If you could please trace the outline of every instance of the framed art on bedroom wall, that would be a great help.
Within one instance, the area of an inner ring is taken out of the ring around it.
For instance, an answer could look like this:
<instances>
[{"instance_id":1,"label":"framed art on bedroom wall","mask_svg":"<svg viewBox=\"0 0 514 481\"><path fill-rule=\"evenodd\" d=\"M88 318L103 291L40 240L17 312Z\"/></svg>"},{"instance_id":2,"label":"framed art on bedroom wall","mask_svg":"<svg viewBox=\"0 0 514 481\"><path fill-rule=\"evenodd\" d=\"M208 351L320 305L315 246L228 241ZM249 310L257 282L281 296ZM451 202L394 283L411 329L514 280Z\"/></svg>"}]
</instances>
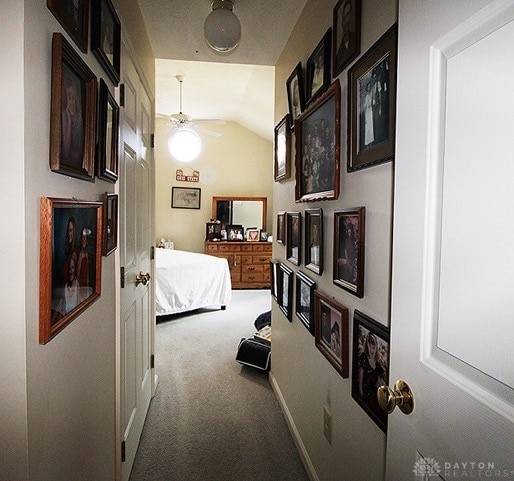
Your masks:
<instances>
[{"instance_id":1,"label":"framed art on bedroom wall","mask_svg":"<svg viewBox=\"0 0 514 481\"><path fill-rule=\"evenodd\" d=\"M73 1L57 0L47 0L47 6L75 43L83 53L87 53L88 49L89 4L89 0L77 0Z\"/></svg>"}]
</instances>

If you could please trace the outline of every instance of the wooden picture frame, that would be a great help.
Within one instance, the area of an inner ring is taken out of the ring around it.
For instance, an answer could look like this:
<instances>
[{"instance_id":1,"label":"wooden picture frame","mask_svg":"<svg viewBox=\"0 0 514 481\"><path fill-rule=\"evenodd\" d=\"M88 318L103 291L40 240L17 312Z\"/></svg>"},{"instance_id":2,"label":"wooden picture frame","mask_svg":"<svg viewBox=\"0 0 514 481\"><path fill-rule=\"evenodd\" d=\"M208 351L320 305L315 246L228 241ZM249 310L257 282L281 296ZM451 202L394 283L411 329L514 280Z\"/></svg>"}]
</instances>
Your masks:
<instances>
[{"instance_id":1,"label":"wooden picture frame","mask_svg":"<svg viewBox=\"0 0 514 481\"><path fill-rule=\"evenodd\" d=\"M316 290L314 294L315 300L315 345L330 363L343 378L349 378L349 340L348 309L333 299Z\"/></svg>"},{"instance_id":2,"label":"wooden picture frame","mask_svg":"<svg viewBox=\"0 0 514 481\"><path fill-rule=\"evenodd\" d=\"M326 90L330 84L332 78L331 71L332 29L329 28L308 59L306 66L307 79L306 84L306 104L308 105Z\"/></svg>"},{"instance_id":3,"label":"wooden picture frame","mask_svg":"<svg viewBox=\"0 0 514 481\"><path fill-rule=\"evenodd\" d=\"M227 241L232 242L240 242L244 241L244 227L241 225L237 224L226 224Z\"/></svg>"},{"instance_id":4,"label":"wooden picture frame","mask_svg":"<svg viewBox=\"0 0 514 481\"><path fill-rule=\"evenodd\" d=\"M334 77L338 75L360 54L361 36L361 0L339 0L333 10L333 63Z\"/></svg>"},{"instance_id":5,"label":"wooden picture frame","mask_svg":"<svg viewBox=\"0 0 514 481\"><path fill-rule=\"evenodd\" d=\"M302 272L297 270L296 275L296 296L295 311L297 316L305 327L309 330L309 331L314 337L315 331L315 311L314 294L316 287L316 283Z\"/></svg>"},{"instance_id":6,"label":"wooden picture frame","mask_svg":"<svg viewBox=\"0 0 514 481\"><path fill-rule=\"evenodd\" d=\"M300 212L286 212L286 231L287 235L286 250L286 257L288 261L296 265L301 265L302 235L302 217Z\"/></svg>"},{"instance_id":7,"label":"wooden picture frame","mask_svg":"<svg viewBox=\"0 0 514 481\"><path fill-rule=\"evenodd\" d=\"M276 242L280 244L285 244L286 240L286 224L285 219L286 213L285 211L281 211L277 213L277 227Z\"/></svg>"},{"instance_id":8,"label":"wooden picture frame","mask_svg":"<svg viewBox=\"0 0 514 481\"><path fill-rule=\"evenodd\" d=\"M289 321L292 322L293 302L294 279L293 272L289 267L282 263L280 263L279 267L280 271L279 290L279 305L280 309L284 314Z\"/></svg>"},{"instance_id":9,"label":"wooden picture frame","mask_svg":"<svg viewBox=\"0 0 514 481\"><path fill-rule=\"evenodd\" d=\"M355 208L334 212L334 234L333 283L360 298L364 297L364 276L365 254L365 207L359 207Z\"/></svg>"},{"instance_id":10,"label":"wooden picture frame","mask_svg":"<svg viewBox=\"0 0 514 481\"><path fill-rule=\"evenodd\" d=\"M106 193L103 196L103 230L102 255L107 256L116 250L117 246L118 220L118 194L114 193Z\"/></svg>"},{"instance_id":11,"label":"wooden picture frame","mask_svg":"<svg viewBox=\"0 0 514 481\"><path fill-rule=\"evenodd\" d=\"M334 200L338 198L340 182L339 178L340 126L340 84L337 78L330 86L327 91L306 109L296 121L296 143L295 162L296 168L295 201L300 202L326 200Z\"/></svg>"},{"instance_id":12,"label":"wooden picture frame","mask_svg":"<svg viewBox=\"0 0 514 481\"><path fill-rule=\"evenodd\" d=\"M274 130L274 181L280 181L291 177L291 141L290 116L288 113L277 125Z\"/></svg>"},{"instance_id":13,"label":"wooden picture frame","mask_svg":"<svg viewBox=\"0 0 514 481\"><path fill-rule=\"evenodd\" d=\"M254 228L250 228L246 229L245 234L246 241L251 242L256 242L260 241L260 229Z\"/></svg>"},{"instance_id":14,"label":"wooden picture frame","mask_svg":"<svg viewBox=\"0 0 514 481\"><path fill-rule=\"evenodd\" d=\"M172 199L171 206L172 208L191 209L200 209L201 203L201 188L192 188L172 186Z\"/></svg>"},{"instance_id":15,"label":"wooden picture frame","mask_svg":"<svg viewBox=\"0 0 514 481\"><path fill-rule=\"evenodd\" d=\"M355 309L353 323L352 378L352 397L379 427L386 434L388 414L379 407L377 396L377 387L389 385L389 378L390 340L389 329L358 310Z\"/></svg>"},{"instance_id":16,"label":"wooden picture frame","mask_svg":"<svg viewBox=\"0 0 514 481\"><path fill-rule=\"evenodd\" d=\"M295 122L304 110L305 108L305 95L303 77L303 71L301 62L299 62L287 80L286 85L289 109L290 120L291 124L291 130L294 130L295 126Z\"/></svg>"},{"instance_id":17,"label":"wooden picture frame","mask_svg":"<svg viewBox=\"0 0 514 481\"><path fill-rule=\"evenodd\" d=\"M111 0L92 0L92 22L91 49L97 59L115 86L119 84L120 74L121 40L121 24Z\"/></svg>"},{"instance_id":18,"label":"wooden picture frame","mask_svg":"<svg viewBox=\"0 0 514 481\"><path fill-rule=\"evenodd\" d=\"M348 118L348 154L347 171L350 172L393 160L395 153L396 91L397 63L397 27L395 23L348 71L348 97L349 101Z\"/></svg>"},{"instance_id":19,"label":"wooden picture frame","mask_svg":"<svg viewBox=\"0 0 514 481\"><path fill-rule=\"evenodd\" d=\"M62 34L55 32L52 38L52 68L51 91L50 148L50 167L52 171L73 177L90 181L94 181L95 169L95 144L97 80L93 73L66 40Z\"/></svg>"},{"instance_id":20,"label":"wooden picture frame","mask_svg":"<svg viewBox=\"0 0 514 481\"><path fill-rule=\"evenodd\" d=\"M74 1L64 0L47 0L47 7L83 53L87 53L88 49L89 8L89 0L78 0Z\"/></svg>"},{"instance_id":21,"label":"wooden picture frame","mask_svg":"<svg viewBox=\"0 0 514 481\"><path fill-rule=\"evenodd\" d=\"M278 302L279 300L279 292L280 270L280 262L275 259L270 259L270 275L271 295L274 300Z\"/></svg>"},{"instance_id":22,"label":"wooden picture frame","mask_svg":"<svg viewBox=\"0 0 514 481\"><path fill-rule=\"evenodd\" d=\"M115 183L118 179L118 151L119 129L119 107L104 80L100 78L98 117L98 133L96 157L97 161L97 175L100 179Z\"/></svg>"},{"instance_id":23,"label":"wooden picture frame","mask_svg":"<svg viewBox=\"0 0 514 481\"><path fill-rule=\"evenodd\" d=\"M323 221L323 210L320 208L316 209L307 209L305 212L305 267L318 275L322 275L323 271L324 246Z\"/></svg>"},{"instance_id":24,"label":"wooden picture frame","mask_svg":"<svg viewBox=\"0 0 514 481\"><path fill-rule=\"evenodd\" d=\"M99 297L101 292L102 236L102 202L67 199L62 199L43 197L40 203L40 275L39 322L39 344L46 344Z\"/></svg>"}]
</instances>

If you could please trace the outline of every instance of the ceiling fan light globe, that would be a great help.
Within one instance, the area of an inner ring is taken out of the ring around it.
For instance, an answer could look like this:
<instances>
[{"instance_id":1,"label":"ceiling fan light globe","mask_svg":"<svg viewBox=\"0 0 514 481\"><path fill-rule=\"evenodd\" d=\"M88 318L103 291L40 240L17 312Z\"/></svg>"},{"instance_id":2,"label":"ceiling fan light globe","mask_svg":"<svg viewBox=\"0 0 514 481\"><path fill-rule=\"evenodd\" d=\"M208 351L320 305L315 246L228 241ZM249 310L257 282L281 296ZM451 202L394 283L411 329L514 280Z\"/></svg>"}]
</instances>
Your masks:
<instances>
[{"instance_id":1,"label":"ceiling fan light globe","mask_svg":"<svg viewBox=\"0 0 514 481\"><path fill-rule=\"evenodd\" d=\"M183 162L190 162L196 159L200 153L202 148L202 143L200 137L192 130L180 128L172 132L168 140L168 148L171 155L177 160Z\"/></svg>"},{"instance_id":2,"label":"ceiling fan light globe","mask_svg":"<svg viewBox=\"0 0 514 481\"><path fill-rule=\"evenodd\" d=\"M226 53L234 49L239 43L241 36L241 25L238 18L230 9L221 6L211 12L207 17L204 24L204 35L209 46L216 51Z\"/></svg>"}]
</instances>

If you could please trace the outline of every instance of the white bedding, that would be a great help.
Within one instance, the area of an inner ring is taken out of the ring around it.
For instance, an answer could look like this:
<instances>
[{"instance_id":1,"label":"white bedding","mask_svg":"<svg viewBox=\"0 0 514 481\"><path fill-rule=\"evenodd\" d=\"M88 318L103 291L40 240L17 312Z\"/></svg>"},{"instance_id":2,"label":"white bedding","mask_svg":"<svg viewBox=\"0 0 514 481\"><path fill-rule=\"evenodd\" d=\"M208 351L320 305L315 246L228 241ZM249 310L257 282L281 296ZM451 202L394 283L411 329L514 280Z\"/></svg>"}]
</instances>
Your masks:
<instances>
[{"instance_id":1,"label":"white bedding","mask_svg":"<svg viewBox=\"0 0 514 481\"><path fill-rule=\"evenodd\" d=\"M203 254L184 251L158 248L156 252L156 312L157 316L183 312L209 306L228 306L231 299L231 286L230 273L226 259Z\"/></svg>"}]
</instances>

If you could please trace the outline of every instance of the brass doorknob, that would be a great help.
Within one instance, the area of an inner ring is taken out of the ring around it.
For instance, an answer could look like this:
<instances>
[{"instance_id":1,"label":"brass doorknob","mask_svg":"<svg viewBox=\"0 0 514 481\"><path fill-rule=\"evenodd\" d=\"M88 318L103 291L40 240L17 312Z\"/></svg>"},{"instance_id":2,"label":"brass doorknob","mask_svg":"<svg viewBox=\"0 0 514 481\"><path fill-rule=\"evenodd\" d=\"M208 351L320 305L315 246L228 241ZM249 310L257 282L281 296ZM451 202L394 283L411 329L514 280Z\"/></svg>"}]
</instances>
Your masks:
<instances>
[{"instance_id":1,"label":"brass doorknob","mask_svg":"<svg viewBox=\"0 0 514 481\"><path fill-rule=\"evenodd\" d=\"M404 414L411 414L414 408L414 401L413 394L408 384L402 380L398 380L392 389L388 386L380 386L377 391L378 402L382 410L389 414L393 412L397 405Z\"/></svg>"},{"instance_id":2,"label":"brass doorknob","mask_svg":"<svg viewBox=\"0 0 514 481\"><path fill-rule=\"evenodd\" d=\"M135 282L136 286L140 284L142 284L145 286L146 286L150 279L150 274L148 273L143 273L141 270L140 273L136 276L136 280Z\"/></svg>"}]
</instances>

